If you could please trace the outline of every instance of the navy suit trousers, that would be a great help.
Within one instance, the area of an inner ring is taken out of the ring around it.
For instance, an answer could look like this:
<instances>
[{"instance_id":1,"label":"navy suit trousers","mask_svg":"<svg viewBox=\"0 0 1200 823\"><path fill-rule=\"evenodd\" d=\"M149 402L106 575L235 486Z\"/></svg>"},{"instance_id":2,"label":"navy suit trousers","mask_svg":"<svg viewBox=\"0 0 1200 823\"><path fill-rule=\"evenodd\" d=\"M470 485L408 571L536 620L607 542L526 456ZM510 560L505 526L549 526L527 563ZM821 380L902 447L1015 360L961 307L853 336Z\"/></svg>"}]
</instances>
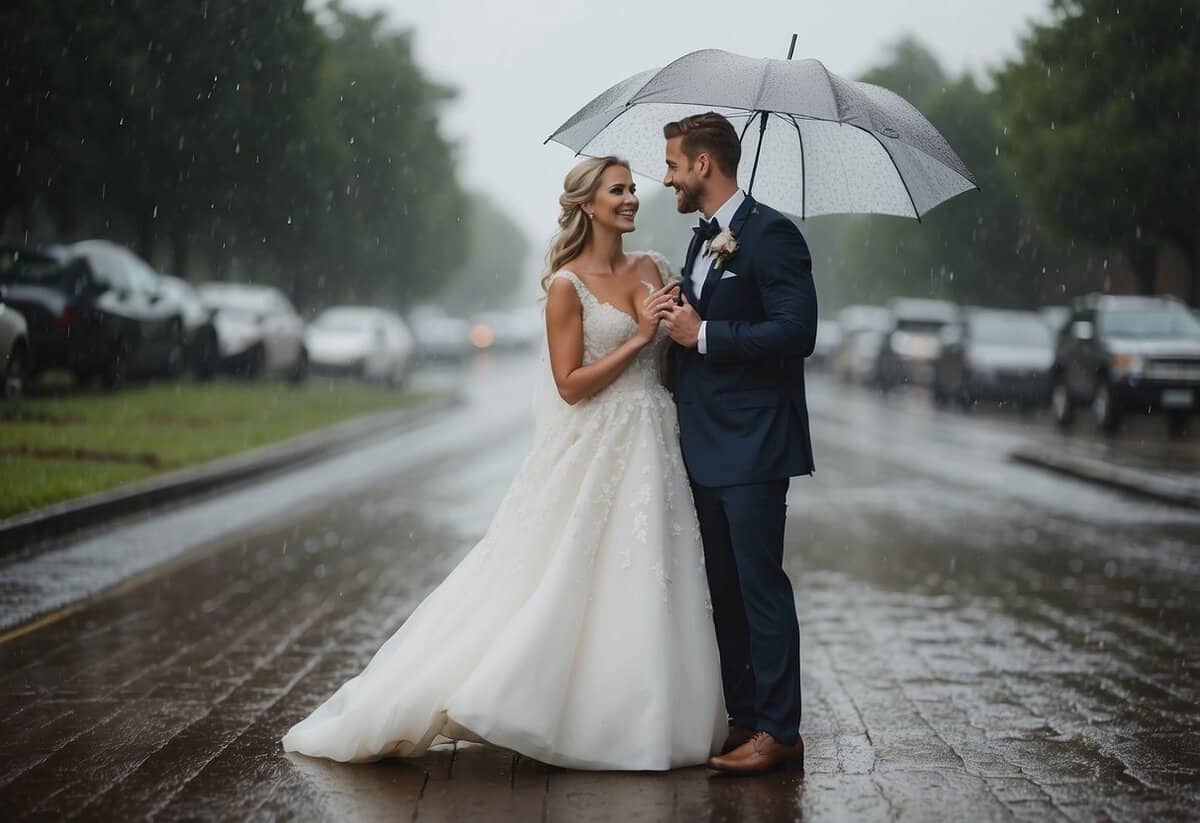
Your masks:
<instances>
[{"instance_id":1,"label":"navy suit trousers","mask_svg":"<svg viewBox=\"0 0 1200 823\"><path fill-rule=\"evenodd\" d=\"M731 723L754 730L765 730L781 743L792 744L798 738L801 708L798 625L791 583L782 565L788 478L761 483L716 487L692 484L702 538L720 656L726 704Z\"/></svg>"}]
</instances>

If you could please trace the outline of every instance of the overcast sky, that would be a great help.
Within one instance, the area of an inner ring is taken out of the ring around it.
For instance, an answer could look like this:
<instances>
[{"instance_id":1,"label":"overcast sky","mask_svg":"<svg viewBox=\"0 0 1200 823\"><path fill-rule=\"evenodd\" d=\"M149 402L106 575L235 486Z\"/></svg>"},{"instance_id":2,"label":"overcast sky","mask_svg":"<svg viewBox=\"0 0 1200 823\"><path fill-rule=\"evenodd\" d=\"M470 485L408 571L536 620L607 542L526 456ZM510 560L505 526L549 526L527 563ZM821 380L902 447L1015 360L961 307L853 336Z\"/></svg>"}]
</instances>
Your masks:
<instances>
[{"instance_id":1,"label":"overcast sky","mask_svg":"<svg viewBox=\"0 0 1200 823\"><path fill-rule=\"evenodd\" d=\"M446 111L445 132L460 144L463 177L468 186L488 191L524 227L541 254L553 230L562 178L575 160L569 149L542 141L598 92L640 70L661 66L686 53L703 48L719 48L751 56L785 57L791 32L799 33L796 56L817 58L834 72L850 78L887 58L888 45L908 31L920 36L954 73L968 68L978 73L1014 54L1017 40L1031 18L1044 16L1047 0L969 0L960 4L939 0L690 0L629 2L622 0L350 0L347 4L361 10L383 8L398 26L415 28L418 60L433 77L458 87L460 96ZM638 178L644 194L657 184Z\"/></svg>"}]
</instances>

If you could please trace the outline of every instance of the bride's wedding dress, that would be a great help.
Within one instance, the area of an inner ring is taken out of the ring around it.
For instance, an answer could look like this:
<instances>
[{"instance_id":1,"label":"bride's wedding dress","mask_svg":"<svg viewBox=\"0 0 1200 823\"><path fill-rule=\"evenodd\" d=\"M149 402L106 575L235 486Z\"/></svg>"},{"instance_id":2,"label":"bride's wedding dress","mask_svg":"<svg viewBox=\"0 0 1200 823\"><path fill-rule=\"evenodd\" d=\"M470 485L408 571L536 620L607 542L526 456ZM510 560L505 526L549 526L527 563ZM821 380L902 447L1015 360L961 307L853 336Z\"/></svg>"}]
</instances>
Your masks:
<instances>
[{"instance_id":1,"label":"bride's wedding dress","mask_svg":"<svg viewBox=\"0 0 1200 823\"><path fill-rule=\"evenodd\" d=\"M416 756L442 738L484 741L557 766L587 769L658 770L703 763L727 734L718 658L697 522L678 442L675 405L658 379L659 354L669 340L661 329L656 343L645 347L617 381L593 397L569 407L556 396L543 399L534 444L483 538L378 651L367 667L283 737L283 749L343 761L365 761L391 756ZM636 332L636 321L624 311L598 300L573 273L563 270L554 276L571 281L583 305L585 364L603 357ZM665 276L666 261L654 255Z\"/></svg>"}]
</instances>

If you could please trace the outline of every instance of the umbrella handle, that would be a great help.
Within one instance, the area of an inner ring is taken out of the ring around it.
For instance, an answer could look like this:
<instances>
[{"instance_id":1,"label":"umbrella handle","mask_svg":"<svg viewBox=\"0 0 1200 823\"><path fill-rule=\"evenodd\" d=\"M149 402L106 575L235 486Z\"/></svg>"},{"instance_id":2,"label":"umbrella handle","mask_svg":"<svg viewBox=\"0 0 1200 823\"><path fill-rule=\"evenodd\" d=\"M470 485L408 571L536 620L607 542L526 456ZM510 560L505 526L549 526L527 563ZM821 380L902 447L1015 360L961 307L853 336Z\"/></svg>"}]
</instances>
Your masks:
<instances>
[{"instance_id":1,"label":"umbrella handle","mask_svg":"<svg viewBox=\"0 0 1200 823\"><path fill-rule=\"evenodd\" d=\"M767 124L768 111L761 111L760 131L759 140L756 149L755 159L753 164L750 182L747 190L747 194L752 194L763 138ZM798 37L798 33L793 33L791 39L787 57L788 61L793 58L794 52Z\"/></svg>"},{"instance_id":2,"label":"umbrella handle","mask_svg":"<svg viewBox=\"0 0 1200 823\"><path fill-rule=\"evenodd\" d=\"M760 125L760 132L755 155L750 182L747 191L748 195L752 194L753 187L755 179L760 156L763 139L766 129L768 112L764 110L760 112L761 116Z\"/></svg>"}]
</instances>

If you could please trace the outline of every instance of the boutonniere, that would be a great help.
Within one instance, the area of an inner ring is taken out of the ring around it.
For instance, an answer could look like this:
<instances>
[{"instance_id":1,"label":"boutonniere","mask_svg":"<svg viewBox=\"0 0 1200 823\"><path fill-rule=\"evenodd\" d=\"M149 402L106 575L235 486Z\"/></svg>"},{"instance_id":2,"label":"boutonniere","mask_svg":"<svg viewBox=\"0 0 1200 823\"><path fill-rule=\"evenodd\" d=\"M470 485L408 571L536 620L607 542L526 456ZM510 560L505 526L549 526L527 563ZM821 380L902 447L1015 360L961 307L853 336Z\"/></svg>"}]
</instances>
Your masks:
<instances>
[{"instance_id":1,"label":"boutonniere","mask_svg":"<svg viewBox=\"0 0 1200 823\"><path fill-rule=\"evenodd\" d=\"M738 245L737 239L729 229L725 227L716 236L709 240L704 250L705 257L711 254L716 255L715 267L718 271L722 268L727 259L737 251Z\"/></svg>"}]
</instances>

